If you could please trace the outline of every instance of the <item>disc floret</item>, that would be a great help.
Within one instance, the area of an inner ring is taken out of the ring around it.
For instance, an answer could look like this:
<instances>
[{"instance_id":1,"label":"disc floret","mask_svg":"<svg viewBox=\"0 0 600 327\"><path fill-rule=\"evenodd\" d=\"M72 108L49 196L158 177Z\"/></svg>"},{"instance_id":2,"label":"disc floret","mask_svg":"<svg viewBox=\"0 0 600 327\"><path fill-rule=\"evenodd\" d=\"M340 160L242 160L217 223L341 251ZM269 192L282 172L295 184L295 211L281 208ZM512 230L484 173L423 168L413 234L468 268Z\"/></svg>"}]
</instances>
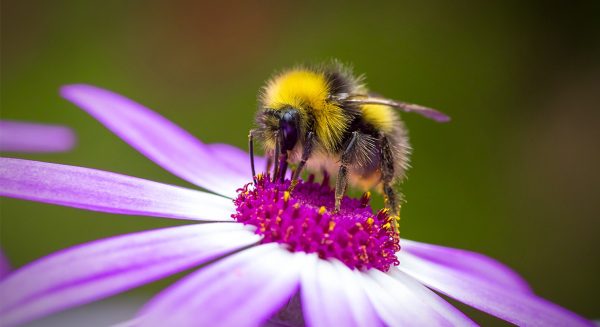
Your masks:
<instances>
[{"instance_id":1,"label":"disc floret","mask_svg":"<svg viewBox=\"0 0 600 327\"><path fill-rule=\"evenodd\" d=\"M256 179L256 184L251 183L238 190L238 197L234 200L237 210L231 217L242 223L255 226L257 234L263 236L261 243L277 242L286 245L291 252L302 251L308 253L317 253L321 259L335 258L345 263L348 267L363 270L374 268L384 271L399 263L394 252L400 251L399 238L391 223L393 218L385 208L374 214L369 203L370 198L368 194L359 199L344 197L340 211L334 214L334 190L330 187L327 177L320 183L314 183L314 175L305 181L300 181L291 195L288 190L290 183L289 179L281 183L273 182L267 177L260 175Z\"/></svg>"}]
</instances>

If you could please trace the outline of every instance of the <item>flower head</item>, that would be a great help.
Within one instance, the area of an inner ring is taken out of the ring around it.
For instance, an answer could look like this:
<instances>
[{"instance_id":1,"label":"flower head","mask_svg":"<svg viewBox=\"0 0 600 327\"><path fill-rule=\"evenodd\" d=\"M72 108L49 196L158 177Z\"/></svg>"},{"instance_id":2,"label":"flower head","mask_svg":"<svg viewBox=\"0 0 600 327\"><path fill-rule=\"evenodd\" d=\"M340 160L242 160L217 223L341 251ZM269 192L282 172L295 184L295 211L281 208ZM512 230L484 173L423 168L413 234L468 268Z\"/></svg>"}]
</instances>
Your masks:
<instances>
[{"instance_id":1,"label":"flower head","mask_svg":"<svg viewBox=\"0 0 600 327\"><path fill-rule=\"evenodd\" d=\"M162 117L137 103L108 91L85 85L73 85L61 90L64 96L87 111L127 142L158 164L178 176L218 195L87 168L7 158L0 159L0 195L110 213L154 216L210 222L129 234L89 243L55 253L19 269L0 282L0 314L5 325L18 325L69 308L110 296L184 270L207 264L151 299L133 321L141 325L218 325L257 326L267 321L298 293L304 320L310 326L475 325L472 321L434 292L441 293L505 320L520 325L591 325L588 321L535 295L518 275L494 260L472 252L401 240L402 250L398 252L398 240L390 233L385 212L372 213L367 200L345 199L340 214L331 214L331 189L309 180L299 184L293 194L286 194L284 186L259 178L256 185L248 185L250 173L247 154L237 148L220 144L206 145Z\"/></svg>"},{"instance_id":2,"label":"flower head","mask_svg":"<svg viewBox=\"0 0 600 327\"><path fill-rule=\"evenodd\" d=\"M387 214L387 210L381 210L374 215L368 203L368 197L364 197L363 201L345 197L341 211L334 214L334 191L326 179L321 183L314 183L314 175L305 182L301 181L294 190L293 197L287 190L291 182L275 183L259 174L256 185L249 184L238 190L238 196L234 201L237 211L232 216L236 221L256 227L256 233L262 236L261 244L274 242L283 244L292 252L316 253L321 259L337 259L351 268L366 270L373 268L385 271L398 263L395 253L400 250L399 239L390 222L393 218Z\"/></svg>"}]
</instances>

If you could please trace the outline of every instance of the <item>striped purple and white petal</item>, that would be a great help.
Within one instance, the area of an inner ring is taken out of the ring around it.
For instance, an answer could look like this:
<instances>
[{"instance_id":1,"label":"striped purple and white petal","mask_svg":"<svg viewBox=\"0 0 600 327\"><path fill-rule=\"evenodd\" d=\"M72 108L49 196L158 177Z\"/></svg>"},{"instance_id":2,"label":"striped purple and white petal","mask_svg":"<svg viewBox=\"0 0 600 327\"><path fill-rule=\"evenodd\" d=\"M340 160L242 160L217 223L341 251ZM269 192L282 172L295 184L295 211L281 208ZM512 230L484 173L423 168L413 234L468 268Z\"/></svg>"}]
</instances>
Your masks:
<instances>
[{"instance_id":1,"label":"striped purple and white petal","mask_svg":"<svg viewBox=\"0 0 600 327\"><path fill-rule=\"evenodd\" d=\"M309 261L302 270L301 287L301 296L304 319L309 326L383 326L378 316L367 297L365 291L356 280L360 273L353 271L337 260L328 261L319 259L316 255L312 254Z\"/></svg>"},{"instance_id":2,"label":"striped purple and white petal","mask_svg":"<svg viewBox=\"0 0 600 327\"><path fill-rule=\"evenodd\" d=\"M543 299L529 292L523 292L506 285L506 280L501 279L497 281L489 278L479 278L470 271L458 269L453 265L443 261L425 260L409 253L398 255L401 261L400 266L395 268L434 290L482 311L517 325L532 326L592 326L591 322L557 305ZM467 255L464 260L470 260ZM460 256L454 258L460 260Z\"/></svg>"},{"instance_id":3,"label":"striped purple and white petal","mask_svg":"<svg viewBox=\"0 0 600 327\"><path fill-rule=\"evenodd\" d=\"M62 152L70 150L75 144L75 136L72 130L66 127L57 125L30 123L25 122L6 120L0 120L0 152L38 153Z\"/></svg>"},{"instance_id":4,"label":"striped purple and white petal","mask_svg":"<svg viewBox=\"0 0 600 327\"><path fill-rule=\"evenodd\" d=\"M110 213L212 221L232 221L231 215L234 211L234 207L230 199L203 192L94 169L34 161L9 158L0 158L0 195L2 196Z\"/></svg>"},{"instance_id":5,"label":"striped purple and white petal","mask_svg":"<svg viewBox=\"0 0 600 327\"><path fill-rule=\"evenodd\" d=\"M422 285L409 278L399 279L378 270L373 269L365 273L359 273L357 280L361 282L374 308L385 325L390 326L472 326L477 325L458 310L446 302L437 295L427 289Z\"/></svg>"},{"instance_id":6,"label":"striped purple and white petal","mask_svg":"<svg viewBox=\"0 0 600 327\"><path fill-rule=\"evenodd\" d=\"M233 166L230 157L239 157L241 150L231 147L215 146L209 147L189 133L155 112L125 97L103 89L88 85L70 85L62 88L61 93L63 97L72 102L90 114L123 140L160 166L183 179L213 192L232 198L236 195L236 189L247 183L251 180L251 174L239 167L249 166L249 158Z\"/></svg>"},{"instance_id":7,"label":"striped purple and white petal","mask_svg":"<svg viewBox=\"0 0 600 327\"><path fill-rule=\"evenodd\" d=\"M405 254L409 254L422 260L429 263L442 265L448 269L472 280L481 280L485 282L492 282L514 291L528 293L532 292L528 284L521 276L505 265L487 256L475 252L419 242L404 239L401 241L402 249L397 255L401 264Z\"/></svg>"},{"instance_id":8,"label":"striped purple and white petal","mask_svg":"<svg viewBox=\"0 0 600 327\"><path fill-rule=\"evenodd\" d=\"M19 325L60 311L114 295L201 264L257 242L260 238L239 224L223 223L213 223L182 226L130 234L106 239L85 244L61 251L34 262L19 269L0 282L0 314L3 326Z\"/></svg>"},{"instance_id":9,"label":"striped purple and white petal","mask_svg":"<svg viewBox=\"0 0 600 327\"><path fill-rule=\"evenodd\" d=\"M174 326L259 326L267 321L288 301L297 290L300 277L300 272L307 259L304 253L292 253L273 243L250 248L203 268L163 291L142 309L136 322L144 326L162 326L167 321Z\"/></svg>"}]
</instances>

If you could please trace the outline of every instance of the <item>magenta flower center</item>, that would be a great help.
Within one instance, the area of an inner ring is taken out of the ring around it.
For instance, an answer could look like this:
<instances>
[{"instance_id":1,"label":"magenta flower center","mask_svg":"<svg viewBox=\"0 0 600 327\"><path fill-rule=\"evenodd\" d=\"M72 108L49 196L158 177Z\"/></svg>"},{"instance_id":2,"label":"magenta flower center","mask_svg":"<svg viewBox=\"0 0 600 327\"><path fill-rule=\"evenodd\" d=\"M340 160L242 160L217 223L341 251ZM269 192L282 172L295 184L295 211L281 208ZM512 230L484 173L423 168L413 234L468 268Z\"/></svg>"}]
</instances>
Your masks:
<instances>
[{"instance_id":1,"label":"magenta flower center","mask_svg":"<svg viewBox=\"0 0 600 327\"><path fill-rule=\"evenodd\" d=\"M290 251L302 251L308 253L317 253L321 259L335 258L345 263L348 267L363 270L374 268L385 271L398 263L395 253L400 250L398 235L391 225L391 219L386 210L381 210L374 215L369 204L369 197L364 195L361 199L343 198L340 212L334 214L334 190L330 187L327 177L321 184L315 183L313 175L306 181L300 181L292 193L287 192L290 182L274 183L262 176L258 176L256 185L250 184L238 190L238 196L234 201L238 211L231 216L240 223L256 226L256 233L263 236L262 243L276 242L287 245Z\"/></svg>"}]
</instances>

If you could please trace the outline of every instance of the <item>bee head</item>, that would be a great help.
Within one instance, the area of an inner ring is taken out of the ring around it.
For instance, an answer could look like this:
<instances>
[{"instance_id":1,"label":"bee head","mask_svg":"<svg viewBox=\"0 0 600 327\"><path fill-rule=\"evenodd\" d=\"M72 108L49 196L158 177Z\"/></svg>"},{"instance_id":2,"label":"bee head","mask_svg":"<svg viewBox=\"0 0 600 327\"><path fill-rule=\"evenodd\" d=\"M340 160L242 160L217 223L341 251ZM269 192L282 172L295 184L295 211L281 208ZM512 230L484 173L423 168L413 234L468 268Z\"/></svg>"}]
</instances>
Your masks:
<instances>
[{"instance_id":1,"label":"bee head","mask_svg":"<svg viewBox=\"0 0 600 327\"><path fill-rule=\"evenodd\" d=\"M300 128L299 123L300 116L298 110L294 108L286 108L279 111L279 139L282 151L292 150L298 141L300 132L299 131Z\"/></svg>"}]
</instances>

